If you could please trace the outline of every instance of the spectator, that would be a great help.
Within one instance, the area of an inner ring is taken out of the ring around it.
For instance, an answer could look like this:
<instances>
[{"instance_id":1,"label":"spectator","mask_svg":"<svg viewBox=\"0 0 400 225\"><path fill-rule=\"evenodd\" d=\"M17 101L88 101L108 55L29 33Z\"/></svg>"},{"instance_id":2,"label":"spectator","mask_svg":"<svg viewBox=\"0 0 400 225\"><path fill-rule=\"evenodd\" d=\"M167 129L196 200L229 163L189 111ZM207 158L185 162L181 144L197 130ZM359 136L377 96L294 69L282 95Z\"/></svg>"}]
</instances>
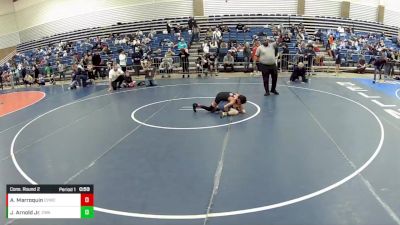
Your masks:
<instances>
[{"instance_id":1,"label":"spectator","mask_svg":"<svg viewBox=\"0 0 400 225\"><path fill-rule=\"evenodd\" d=\"M156 86L156 84L154 82L155 68L152 64L152 61L150 57L149 56L145 56L143 60L141 61L141 65L143 69L145 74L145 78L147 83L147 86Z\"/></svg>"},{"instance_id":2,"label":"spectator","mask_svg":"<svg viewBox=\"0 0 400 225\"><path fill-rule=\"evenodd\" d=\"M206 40L211 40L213 36L213 33L212 28L209 28L206 33Z\"/></svg>"},{"instance_id":3,"label":"spectator","mask_svg":"<svg viewBox=\"0 0 400 225\"><path fill-rule=\"evenodd\" d=\"M358 68L354 71L357 73L363 74L365 72L366 68L366 63L365 59L359 59L357 67Z\"/></svg>"},{"instance_id":4,"label":"spectator","mask_svg":"<svg viewBox=\"0 0 400 225\"><path fill-rule=\"evenodd\" d=\"M222 39L222 35L220 30L217 28L216 28L213 33L212 40L212 42L219 41Z\"/></svg>"},{"instance_id":5,"label":"spectator","mask_svg":"<svg viewBox=\"0 0 400 225\"><path fill-rule=\"evenodd\" d=\"M182 32L183 28L178 22L174 28L174 32L177 34L180 34Z\"/></svg>"},{"instance_id":6,"label":"spectator","mask_svg":"<svg viewBox=\"0 0 400 225\"><path fill-rule=\"evenodd\" d=\"M101 60L102 62L100 55L98 51L96 51L92 59L92 62L94 70L94 75L95 77L98 76L100 77L101 67Z\"/></svg>"},{"instance_id":7,"label":"spectator","mask_svg":"<svg viewBox=\"0 0 400 225\"><path fill-rule=\"evenodd\" d=\"M44 70L45 74L45 76L50 77L51 77L53 72L52 69L51 65L52 64L48 63Z\"/></svg>"},{"instance_id":8,"label":"spectator","mask_svg":"<svg viewBox=\"0 0 400 225\"><path fill-rule=\"evenodd\" d=\"M236 30L238 32L244 32L244 30L245 26L241 23L239 23L238 25L237 23Z\"/></svg>"},{"instance_id":9,"label":"spectator","mask_svg":"<svg viewBox=\"0 0 400 225\"><path fill-rule=\"evenodd\" d=\"M212 76L213 71L217 69L216 64L217 58L215 54L213 53L208 53L210 54L206 54L206 58L208 62L208 66L209 66L208 70ZM218 76L217 73L214 74L217 76ZM216 72L218 71L214 71Z\"/></svg>"},{"instance_id":10,"label":"spectator","mask_svg":"<svg viewBox=\"0 0 400 225\"><path fill-rule=\"evenodd\" d=\"M198 56L198 58L196 60L196 68L198 73L198 77L201 77L201 74L204 72L207 77L208 62L207 59L203 56Z\"/></svg>"},{"instance_id":11,"label":"spectator","mask_svg":"<svg viewBox=\"0 0 400 225\"><path fill-rule=\"evenodd\" d=\"M192 45L192 43L196 41L197 42L199 41L200 29L200 27L196 24L198 23L195 23L192 30L192 35L190 45Z\"/></svg>"},{"instance_id":12,"label":"spectator","mask_svg":"<svg viewBox=\"0 0 400 225\"><path fill-rule=\"evenodd\" d=\"M299 65L297 66L295 66L294 70L291 75L290 80L292 82L294 82L300 78L298 77L301 77L303 82L307 83L308 81L306 77L306 70L303 63L301 62L297 64Z\"/></svg>"},{"instance_id":13,"label":"spectator","mask_svg":"<svg viewBox=\"0 0 400 225\"><path fill-rule=\"evenodd\" d=\"M290 43L291 41L291 40L288 34L285 34L285 35L282 40L283 43Z\"/></svg>"},{"instance_id":14,"label":"spectator","mask_svg":"<svg viewBox=\"0 0 400 225\"><path fill-rule=\"evenodd\" d=\"M121 88L121 84L122 84L125 78L124 79L124 74L125 74L120 68L118 64L115 63L113 66L113 67L109 72L109 91L116 90L118 89L116 88Z\"/></svg>"},{"instance_id":15,"label":"spectator","mask_svg":"<svg viewBox=\"0 0 400 225\"><path fill-rule=\"evenodd\" d=\"M307 48L304 53L305 57L305 58L307 61L307 69L310 73L313 69L313 63L316 56L316 53L314 52L314 48L312 44L309 44Z\"/></svg>"},{"instance_id":16,"label":"spectator","mask_svg":"<svg viewBox=\"0 0 400 225\"><path fill-rule=\"evenodd\" d=\"M335 61L335 73L337 77L338 75L339 71L340 73L340 69L341 61L342 57L341 57L339 48L337 48L335 54L334 53Z\"/></svg>"},{"instance_id":17,"label":"spectator","mask_svg":"<svg viewBox=\"0 0 400 225\"><path fill-rule=\"evenodd\" d=\"M227 42L223 41L222 41L220 45L220 48L228 48L229 47Z\"/></svg>"},{"instance_id":18,"label":"spectator","mask_svg":"<svg viewBox=\"0 0 400 225\"><path fill-rule=\"evenodd\" d=\"M185 38L181 38L180 41L179 40L177 47L178 45L178 50L185 49L185 51L188 47L187 44L184 39Z\"/></svg>"},{"instance_id":19,"label":"spectator","mask_svg":"<svg viewBox=\"0 0 400 225\"><path fill-rule=\"evenodd\" d=\"M185 78L185 73L187 73L187 77L189 78L190 77L189 72L189 53L183 48L181 49L180 50L179 56L180 60L180 63L182 68L182 72L183 72L182 78Z\"/></svg>"},{"instance_id":20,"label":"spectator","mask_svg":"<svg viewBox=\"0 0 400 225\"><path fill-rule=\"evenodd\" d=\"M127 59L127 57L124 50L121 50L120 54L119 55L119 64L123 72L126 73Z\"/></svg>"},{"instance_id":21,"label":"spectator","mask_svg":"<svg viewBox=\"0 0 400 225\"><path fill-rule=\"evenodd\" d=\"M234 56L233 58L232 53L229 52L224 56L223 61L224 71L227 72L227 67L230 67L231 68L231 72L235 71L234 70Z\"/></svg>"},{"instance_id":22,"label":"spectator","mask_svg":"<svg viewBox=\"0 0 400 225\"><path fill-rule=\"evenodd\" d=\"M246 42L243 49L243 53L244 67L245 72L250 72L249 68L251 56L251 48L249 43L247 42Z\"/></svg>"},{"instance_id":23,"label":"spectator","mask_svg":"<svg viewBox=\"0 0 400 225\"><path fill-rule=\"evenodd\" d=\"M188 24L188 29L191 30L192 30L194 26L196 23L196 22L193 17L189 17Z\"/></svg>"},{"instance_id":24,"label":"spectator","mask_svg":"<svg viewBox=\"0 0 400 225\"><path fill-rule=\"evenodd\" d=\"M57 68L60 79L60 81L62 76L64 81L65 79L65 68L63 63L58 61L57 64Z\"/></svg>"},{"instance_id":25,"label":"spectator","mask_svg":"<svg viewBox=\"0 0 400 225\"><path fill-rule=\"evenodd\" d=\"M318 29L314 34L314 41L317 41L315 42L320 43L322 40L322 35L323 35L321 31L321 29ZM323 45L323 42L322 43Z\"/></svg>"},{"instance_id":26,"label":"spectator","mask_svg":"<svg viewBox=\"0 0 400 225\"><path fill-rule=\"evenodd\" d=\"M167 21L166 29L167 33L167 34L171 34L173 29L173 25L172 25L171 21Z\"/></svg>"},{"instance_id":27,"label":"spectator","mask_svg":"<svg viewBox=\"0 0 400 225\"><path fill-rule=\"evenodd\" d=\"M132 54L133 66L136 76L139 76L139 74L141 67L141 63L142 55L138 49L135 49L135 52Z\"/></svg>"},{"instance_id":28,"label":"spectator","mask_svg":"<svg viewBox=\"0 0 400 225\"><path fill-rule=\"evenodd\" d=\"M257 59L256 53L257 49L260 45L260 42L257 40L256 40L253 45L252 52L253 72L252 76L253 75L257 75L258 74Z\"/></svg>"},{"instance_id":29,"label":"spectator","mask_svg":"<svg viewBox=\"0 0 400 225\"><path fill-rule=\"evenodd\" d=\"M210 46L209 43L203 43L202 46L202 52L205 54L209 53Z\"/></svg>"},{"instance_id":30,"label":"spectator","mask_svg":"<svg viewBox=\"0 0 400 225\"><path fill-rule=\"evenodd\" d=\"M173 68L172 64L169 59L168 59L166 55L162 60L162 61L159 67L159 70L162 75L162 78L165 78L164 73L167 73L169 78L172 76L170 75L172 72Z\"/></svg>"}]
</instances>

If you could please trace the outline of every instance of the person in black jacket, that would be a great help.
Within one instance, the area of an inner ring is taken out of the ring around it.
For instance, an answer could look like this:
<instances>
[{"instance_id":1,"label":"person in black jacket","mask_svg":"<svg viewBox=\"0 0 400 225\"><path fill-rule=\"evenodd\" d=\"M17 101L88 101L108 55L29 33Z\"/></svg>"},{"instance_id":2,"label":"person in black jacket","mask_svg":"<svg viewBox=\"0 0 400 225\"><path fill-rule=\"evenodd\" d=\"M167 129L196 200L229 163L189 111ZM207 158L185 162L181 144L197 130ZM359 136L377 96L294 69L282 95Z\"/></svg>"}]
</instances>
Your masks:
<instances>
[{"instance_id":1,"label":"person in black jacket","mask_svg":"<svg viewBox=\"0 0 400 225\"><path fill-rule=\"evenodd\" d=\"M133 66L136 76L139 76L139 73L141 69L141 64L142 54L140 53L139 49L136 48L134 53L132 54Z\"/></svg>"},{"instance_id":2,"label":"person in black jacket","mask_svg":"<svg viewBox=\"0 0 400 225\"><path fill-rule=\"evenodd\" d=\"M185 49L182 48L180 51L179 55L180 61L182 67L182 71L183 73L182 78L185 78L185 73L187 73L187 77L189 78L190 77L189 72L189 53L187 53Z\"/></svg>"},{"instance_id":3,"label":"person in black jacket","mask_svg":"<svg viewBox=\"0 0 400 225\"><path fill-rule=\"evenodd\" d=\"M101 63L101 59L100 55L98 51L96 51L92 58L93 67L94 71L94 77L96 78L98 75L100 78L100 73L101 69L100 65Z\"/></svg>"},{"instance_id":4,"label":"person in black jacket","mask_svg":"<svg viewBox=\"0 0 400 225\"><path fill-rule=\"evenodd\" d=\"M313 49L313 45L309 44L311 45L308 45L306 50L304 52L305 59L307 60L307 69L311 74L314 59L315 59L316 54L314 50Z\"/></svg>"},{"instance_id":5,"label":"person in black jacket","mask_svg":"<svg viewBox=\"0 0 400 225\"><path fill-rule=\"evenodd\" d=\"M196 22L193 17L189 17L188 24L188 29L191 30L193 29L194 25Z\"/></svg>"}]
</instances>

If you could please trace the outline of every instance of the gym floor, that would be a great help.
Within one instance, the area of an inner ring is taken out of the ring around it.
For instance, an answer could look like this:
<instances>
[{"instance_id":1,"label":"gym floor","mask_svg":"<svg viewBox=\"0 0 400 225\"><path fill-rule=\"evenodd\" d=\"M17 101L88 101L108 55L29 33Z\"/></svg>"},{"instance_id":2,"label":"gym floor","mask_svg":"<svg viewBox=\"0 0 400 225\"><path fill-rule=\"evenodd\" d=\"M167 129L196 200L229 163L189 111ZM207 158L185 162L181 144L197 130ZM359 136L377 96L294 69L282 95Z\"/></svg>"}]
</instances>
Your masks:
<instances>
[{"instance_id":1,"label":"gym floor","mask_svg":"<svg viewBox=\"0 0 400 225\"><path fill-rule=\"evenodd\" d=\"M264 97L261 77L241 78L223 78L158 80L158 87L125 89L109 93L106 85L99 84L71 91L65 85L19 90L28 96L35 95L28 107L16 106L5 110L5 106L26 97L14 96L15 101L8 100L5 94L1 95L0 140L0 193L5 194L6 184L95 184L95 218L86 220L34 220L28 219L8 220L1 216L0 224L31 225L93 224L100 225L123 224L169 224L173 225L186 224L234 225L245 224L400 224L400 149L399 145L400 121L384 109L389 109L400 114L400 83L392 82L372 84L371 79L331 78L312 78L309 83L287 83L287 77L278 80L280 95ZM219 91L238 92L247 96L246 114L222 119L218 115L203 111L193 112L191 106L193 102L209 104ZM0 211L5 212L4 200Z\"/></svg>"}]
</instances>

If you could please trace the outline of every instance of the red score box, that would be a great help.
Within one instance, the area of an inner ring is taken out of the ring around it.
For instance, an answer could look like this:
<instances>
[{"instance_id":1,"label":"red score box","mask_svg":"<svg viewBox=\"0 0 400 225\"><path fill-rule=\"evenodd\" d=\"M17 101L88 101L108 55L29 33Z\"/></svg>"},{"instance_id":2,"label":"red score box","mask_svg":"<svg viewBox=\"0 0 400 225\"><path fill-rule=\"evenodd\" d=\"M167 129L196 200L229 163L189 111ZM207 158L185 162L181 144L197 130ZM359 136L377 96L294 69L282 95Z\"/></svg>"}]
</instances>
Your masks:
<instances>
[{"instance_id":1,"label":"red score box","mask_svg":"<svg viewBox=\"0 0 400 225\"><path fill-rule=\"evenodd\" d=\"M81 206L94 206L94 195L92 193L88 194L85 194L81 193Z\"/></svg>"}]
</instances>

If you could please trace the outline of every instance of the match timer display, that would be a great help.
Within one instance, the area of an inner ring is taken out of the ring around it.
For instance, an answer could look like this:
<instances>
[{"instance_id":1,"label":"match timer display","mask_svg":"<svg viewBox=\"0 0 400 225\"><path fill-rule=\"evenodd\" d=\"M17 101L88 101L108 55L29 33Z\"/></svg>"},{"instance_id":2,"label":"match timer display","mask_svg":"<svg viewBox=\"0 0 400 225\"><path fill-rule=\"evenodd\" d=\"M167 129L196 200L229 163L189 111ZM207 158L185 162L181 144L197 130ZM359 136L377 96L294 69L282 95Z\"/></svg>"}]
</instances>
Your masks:
<instances>
[{"instance_id":1,"label":"match timer display","mask_svg":"<svg viewBox=\"0 0 400 225\"><path fill-rule=\"evenodd\" d=\"M6 216L11 219L24 218L94 218L94 192L93 185L7 185L6 202Z\"/></svg>"}]
</instances>

